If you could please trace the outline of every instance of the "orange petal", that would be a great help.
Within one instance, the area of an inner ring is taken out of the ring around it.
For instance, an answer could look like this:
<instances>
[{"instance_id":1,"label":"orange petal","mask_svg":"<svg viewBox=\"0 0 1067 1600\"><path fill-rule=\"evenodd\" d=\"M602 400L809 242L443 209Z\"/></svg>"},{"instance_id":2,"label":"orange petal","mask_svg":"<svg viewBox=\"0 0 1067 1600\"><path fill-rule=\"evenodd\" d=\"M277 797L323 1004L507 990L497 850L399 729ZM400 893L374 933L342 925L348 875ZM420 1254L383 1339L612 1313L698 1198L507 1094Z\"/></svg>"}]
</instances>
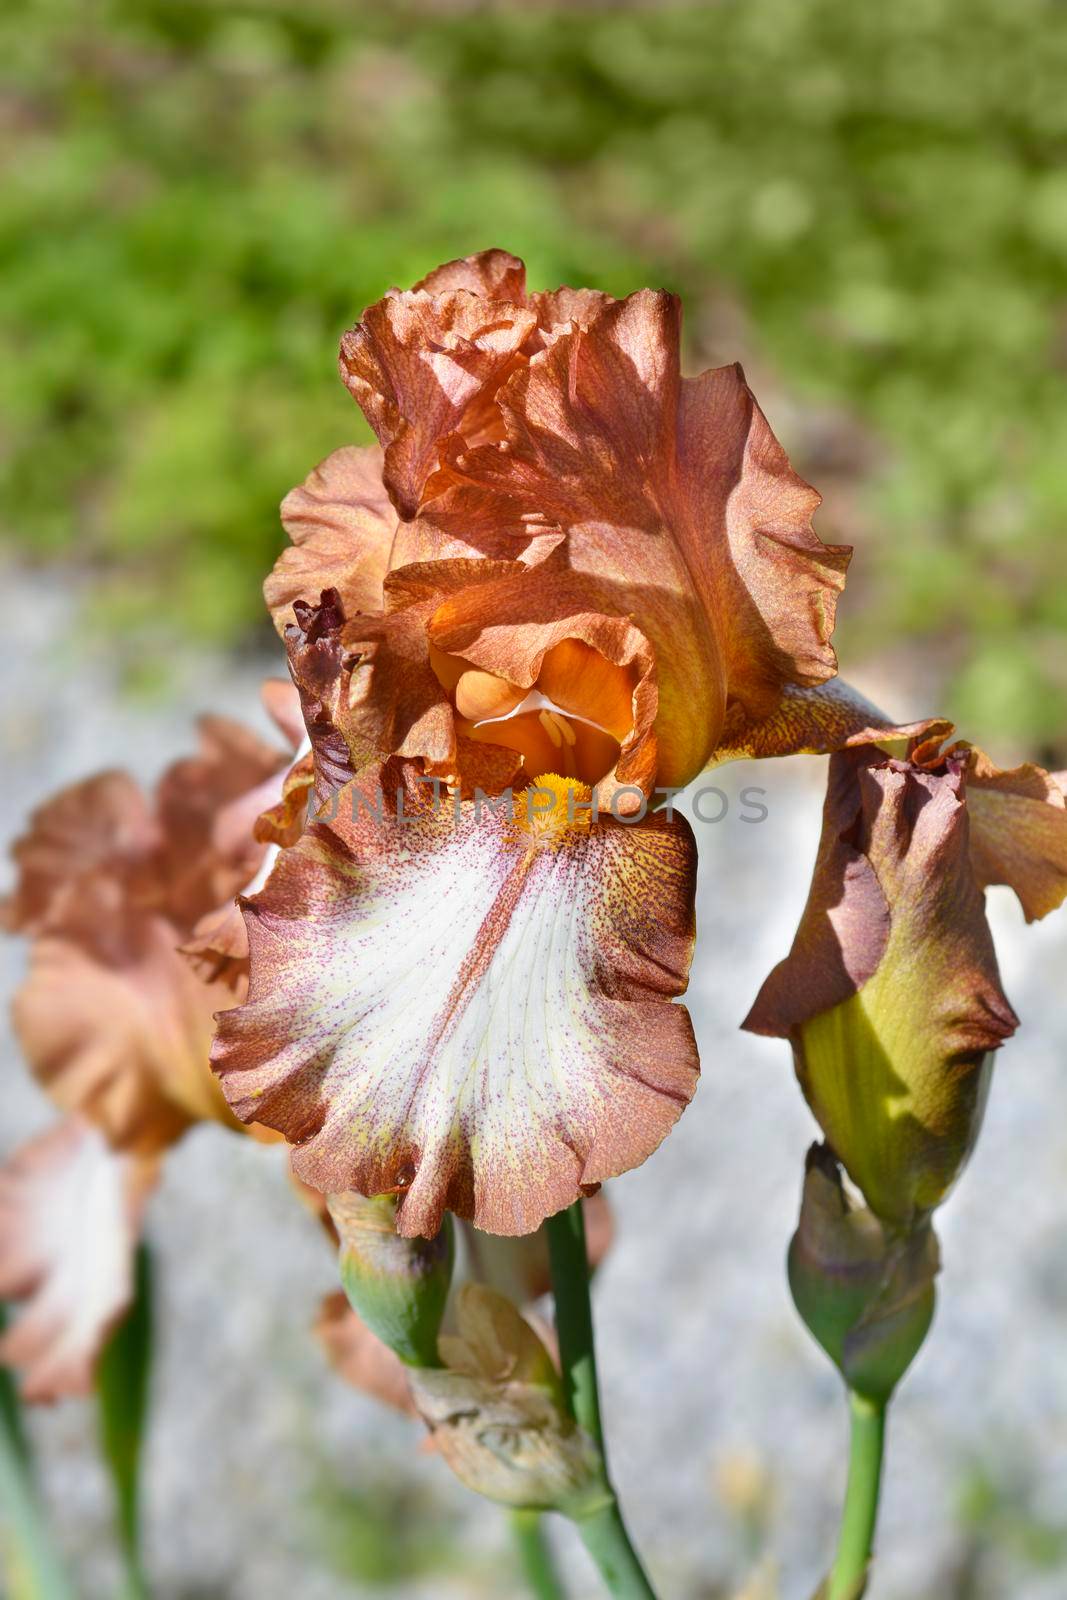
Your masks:
<instances>
[{"instance_id":1,"label":"orange petal","mask_svg":"<svg viewBox=\"0 0 1067 1600\"><path fill-rule=\"evenodd\" d=\"M26 1302L14 1326L0 1339L0 1362L20 1369L22 1395L29 1402L49 1402L90 1392L95 1364L107 1337L132 1300L133 1262L145 1201L157 1178L154 1164L114 1153L99 1132L77 1119L69 1119L22 1147L0 1170L0 1299Z\"/></svg>"},{"instance_id":2,"label":"orange petal","mask_svg":"<svg viewBox=\"0 0 1067 1600\"><path fill-rule=\"evenodd\" d=\"M35 812L28 834L14 847L20 877L7 914L9 923L34 935L27 978L14 1000L14 1021L32 1069L59 1106L97 1122L117 1148L156 1152L180 1136L192 1120L212 1118L234 1126L207 1061L215 1011L232 1003L241 978L243 927L233 925L233 897L253 879L266 849L254 836L256 818L284 793L286 756L228 718L206 717L200 724L200 750L166 769L150 807L130 777L108 773L63 791ZM206 984L178 950L184 943L196 948L214 978L225 974L227 984ZM291 699L274 693L271 698L291 721Z\"/></svg>"},{"instance_id":3,"label":"orange petal","mask_svg":"<svg viewBox=\"0 0 1067 1600\"><path fill-rule=\"evenodd\" d=\"M33 943L28 976L14 998L13 1015L17 1035L35 1076L61 1110L81 1113L100 1126L117 1148L151 1152L167 1146L197 1119L230 1120L207 1065L215 1012L235 999L228 986L205 984L177 950L178 935L172 925L149 912L110 910L98 916L99 934L94 940L85 929L79 937L46 936Z\"/></svg>"},{"instance_id":4,"label":"orange petal","mask_svg":"<svg viewBox=\"0 0 1067 1600\"><path fill-rule=\"evenodd\" d=\"M288 747L295 752L304 741L305 733L298 691L289 678L267 678L262 684L260 693L264 707L271 719L282 734Z\"/></svg>"},{"instance_id":5,"label":"orange petal","mask_svg":"<svg viewBox=\"0 0 1067 1600\"><path fill-rule=\"evenodd\" d=\"M980 886L1003 883L1015 889L1028 922L1039 919L1060 906L1067 895L1067 799L1056 777L1029 763L1007 771L998 768L979 749L969 750L967 789L972 864Z\"/></svg>"},{"instance_id":6,"label":"orange petal","mask_svg":"<svg viewBox=\"0 0 1067 1600\"><path fill-rule=\"evenodd\" d=\"M382 482L382 452L378 448L344 447L327 458L282 503L281 518L293 544L282 553L264 585L264 598L280 634L294 618L293 605L298 600L315 605L324 589L337 589L350 612L382 609L382 586L389 566L397 519Z\"/></svg>"},{"instance_id":7,"label":"orange petal","mask_svg":"<svg viewBox=\"0 0 1067 1600\"><path fill-rule=\"evenodd\" d=\"M645 1160L673 1125L696 1086L697 1062L689 1016L670 1001L684 990L692 946L695 849L689 828L660 814L630 826L606 818L553 849L537 850L501 814L469 804L444 804L434 816L428 797L393 764L344 792L335 822L317 825L281 857L267 886L246 908L253 967L248 1004L222 1017L215 1052L216 1069L237 1115L276 1127L295 1145L294 1168L317 1189L372 1194L402 1189L399 1224L405 1234L435 1233L446 1207L491 1233L524 1234L590 1187ZM407 820L395 817L399 784Z\"/></svg>"},{"instance_id":8,"label":"orange petal","mask_svg":"<svg viewBox=\"0 0 1067 1600\"><path fill-rule=\"evenodd\" d=\"M384 482L402 518L416 515L426 480L437 466L442 441L460 428L465 413L478 404L486 390L492 391L537 323L534 314L507 300L489 300L464 288L434 294L423 290L390 293L364 313L362 321L342 337L340 374L384 446Z\"/></svg>"},{"instance_id":9,"label":"orange petal","mask_svg":"<svg viewBox=\"0 0 1067 1600\"><path fill-rule=\"evenodd\" d=\"M554 558L533 568L512 564L498 579L456 590L435 609L427 625L433 645L525 690L540 682L547 663L552 687L562 689L569 703L566 708L596 724L599 714L607 714L619 729L624 724L626 685L630 686L629 722L614 771L575 774L588 783L598 782L598 801L605 809L622 786L651 791L656 781L656 742L652 731L657 709L657 672L649 640L627 615L605 615L595 609L596 586L558 566ZM528 771L562 771L554 758L555 740L531 724L518 747L528 754ZM506 723L488 725L481 735L509 743Z\"/></svg>"},{"instance_id":10,"label":"orange petal","mask_svg":"<svg viewBox=\"0 0 1067 1600\"><path fill-rule=\"evenodd\" d=\"M505 564L469 560L431 563L398 569L387 581L387 613L376 617L354 617L342 630L341 643L349 669L347 704L341 707L340 724L357 767L376 757L393 754L439 766L455 764L456 732L452 705L431 665L428 623L446 595L510 569Z\"/></svg>"},{"instance_id":11,"label":"orange petal","mask_svg":"<svg viewBox=\"0 0 1067 1600\"><path fill-rule=\"evenodd\" d=\"M413 292L422 291L434 295L462 290L489 300L525 303L525 268L522 260L502 249L490 249L440 265L414 285Z\"/></svg>"},{"instance_id":12,"label":"orange petal","mask_svg":"<svg viewBox=\"0 0 1067 1600\"><path fill-rule=\"evenodd\" d=\"M679 376L678 303L668 295L644 291L594 312L588 326L564 330L510 378L496 396L508 429L506 441L474 448L452 445L445 461L469 499L479 488L501 526L566 530L566 564L589 580L597 611L632 615L654 644L659 682L660 783L680 787L704 767L720 737L728 703L740 702L752 718L770 715L785 684L813 684L831 676L837 665L828 641L849 551L822 545L809 526L818 497L791 469L736 366L684 383ZM425 509L443 535L454 522L446 494Z\"/></svg>"}]
</instances>

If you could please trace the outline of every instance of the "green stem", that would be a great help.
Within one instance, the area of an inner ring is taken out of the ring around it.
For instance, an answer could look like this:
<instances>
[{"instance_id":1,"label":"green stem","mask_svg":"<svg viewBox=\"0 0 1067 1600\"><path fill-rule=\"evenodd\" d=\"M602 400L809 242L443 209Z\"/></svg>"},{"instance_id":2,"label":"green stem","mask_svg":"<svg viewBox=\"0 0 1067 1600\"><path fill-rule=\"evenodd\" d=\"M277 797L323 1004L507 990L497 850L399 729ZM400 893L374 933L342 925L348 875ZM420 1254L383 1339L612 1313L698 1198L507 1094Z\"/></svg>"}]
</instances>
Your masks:
<instances>
[{"instance_id":1,"label":"green stem","mask_svg":"<svg viewBox=\"0 0 1067 1600\"><path fill-rule=\"evenodd\" d=\"M510 1519L520 1566L531 1594L538 1600L565 1600L565 1592L557 1573L544 1533L543 1520L540 1512L517 1510L511 1513Z\"/></svg>"},{"instance_id":2,"label":"green stem","mask_svg":"<svg viewBox=\"0 0 1067 1600\"><path fill-rule=\"evenodd\" d=\"M9 1373L0 1368L0 1582L6 1579L8 1593L16 1600L74 1600L74 1593L48 1526L37 1489L19 1401ZM5 1324L4 1307L0 1304L0 1330Z\"/></svg>"},{"instance_id":3,"label":"green stem","mask_svg":"<svg viewBox=\"0 0 1067 1600\"><path fill-rule=\"evenodd\" d=\"M630 1539L608 1473L600 1404L589 1281L590 1277L582 1205L580 1201L546 1222L563 1381L568 1406L577 1423L597 1444L604 1467L605 1500L594 1512L575 1520L580 1535L598 1567L610 1594L620 1600L657 1600Z\"/></svg>"},{"instance_id":4,"label":"green stem","mask_svg":"<svg viewBox=\"0 0 1067 1600\"><path fill-rule=\"evenodd\" d=\"M837 1554L827 1593L827 1600L858 1600L865 1590L877 1521L886 1425L886 1404L872 1401L849 1390L851 1425L849 1472Z\"/></svg>"},{"instance_id":5,"label":"green stem","mask_svg":"<svg viewBox=\"0 0 1067 1600\"><path fill-rule=\"evenodd\" d=\"M122 1600L144 1600L150 1590L142 1567L140 1527L140 1473L142 1452L148 1417L149 1389L153 1347L153 1263L148 1245L140 1244L135 1259L135 1291L131 1307L103 1350L96 1374L101 1451L110 1473L115 1497L118 1528L125 1568Z\"/></svg>"}]
</instances>

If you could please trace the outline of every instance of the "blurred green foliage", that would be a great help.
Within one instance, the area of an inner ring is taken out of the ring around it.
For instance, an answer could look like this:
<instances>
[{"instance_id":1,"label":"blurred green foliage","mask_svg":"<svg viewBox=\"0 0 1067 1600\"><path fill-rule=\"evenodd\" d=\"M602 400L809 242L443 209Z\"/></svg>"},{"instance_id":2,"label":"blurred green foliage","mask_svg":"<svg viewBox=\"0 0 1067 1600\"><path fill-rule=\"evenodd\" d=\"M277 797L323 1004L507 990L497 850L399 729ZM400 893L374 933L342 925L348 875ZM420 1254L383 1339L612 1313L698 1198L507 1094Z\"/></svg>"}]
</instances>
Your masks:
<instances>
[{"instance_id":1,"label":"blurred green foliage","mask_svg":"<svg viewBox=\"0 0 1067 1600\"><path fill-rule=\"evenodd\" d=\"M844 640L851 652L917 638L951 681L951 708L972 726L1054 746L1067 725L1067 587L1062 578L1067 499L1067 8L1054 0L898 0L892 7L841 0L725 0L696 6L357 5L348 0L94 0L21 0L0 21L6 144L0 212L0 530L22 550L75 553L103 571L107 619L142 647L180 630L222 639L259 616L258 580L279 545L276 502L331 447L367 434L332 370L338 335L389 283L409 283L440 260L497 242L527 256L534 282L589 281L618 292L652 280L685 293L692 350L706 360L747 354L790 400L772 414L801 468L831 493L820 527L860 543Z\"/></svg>"}]
</instances>

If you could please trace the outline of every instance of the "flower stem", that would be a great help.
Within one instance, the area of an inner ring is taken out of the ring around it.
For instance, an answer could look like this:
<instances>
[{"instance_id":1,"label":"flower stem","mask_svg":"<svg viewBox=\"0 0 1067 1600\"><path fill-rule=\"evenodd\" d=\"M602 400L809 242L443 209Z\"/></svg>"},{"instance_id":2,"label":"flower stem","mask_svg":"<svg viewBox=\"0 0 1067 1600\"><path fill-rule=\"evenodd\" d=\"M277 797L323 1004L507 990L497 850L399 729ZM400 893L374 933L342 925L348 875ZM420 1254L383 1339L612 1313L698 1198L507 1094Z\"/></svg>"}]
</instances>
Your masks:
<instances>
[{"instance_id":1,"label":"flower stem","mask_svg":"<svg viewBox=\"0 0 1067 1600\"><path fill-rule=\"evenodd\" d=\"M511 1513L510 1519L520 1566L530 1593L537 1600L564 1600L565 1592L556 1570L549 1547L545 1539L542 1514L532 1511L516 1510Z\"/></svg>"},{"instance_id":2,"label":"flower stem","mask_svg":"<svg viewBox=\"0 0 1067 1600\"><path fill-rule=\"evenodd\" d=\"M579 1533L599 1569L610 1594L620 1600L655 1600L655 1594L628 1535L616 1495L609 1479L601 1415L589 1281L589 1270L582 1205L579 1201L546 1222L563 1380L568 1406L579 1426L596 1442L604 1465L605 1500L594 1511L575 1520Z\"/></svg>"},{"instance_id":3,"label":"flower stem","mask_svg":"<svg viewBox=\"0 0 1067 1600\"><path fill-rule=\"evenodd\" d=\"M867 1399L849 1390L851 1425L849 1472L837 1554L827 1593L827 1600L858 1600L865 1591L877 1520L886 1427L886 1404Z\"/></svg>"}]
</instances>

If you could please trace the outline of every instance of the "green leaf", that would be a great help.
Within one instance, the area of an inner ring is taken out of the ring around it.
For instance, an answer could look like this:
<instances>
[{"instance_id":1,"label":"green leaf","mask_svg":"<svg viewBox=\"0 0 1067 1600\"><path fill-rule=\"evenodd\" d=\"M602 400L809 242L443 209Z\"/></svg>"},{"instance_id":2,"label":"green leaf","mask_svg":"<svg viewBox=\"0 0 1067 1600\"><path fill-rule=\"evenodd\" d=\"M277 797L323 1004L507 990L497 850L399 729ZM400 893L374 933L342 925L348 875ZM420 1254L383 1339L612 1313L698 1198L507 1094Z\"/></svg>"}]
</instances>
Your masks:
<instances>
[{"instance_id":1,"label":"green leaf","mask_svg":"<svg viewBox=\"0 0 1067 1600\"><path fill-rule=\"evenodd\" d=\"M153 1324L152 1294L153 1268L149 1247L142 1243L135 1258L135 1295L129 1311L111 1336L101 1356L96 1377L101 1447L114 1487L119 1530L127 1567L126 1600L139 1600L148 1593L142 1569L140 1526L140 1465L149 1404L149 1384L152 1360Z\"/></svg>"},{"instance_id":2,"label":"green leaf","mask_svg":"<svg viewBox=\"0 0 1067 1600\"><path fill-rule=\"evenodd\" d=\"M74 1600L74 1593L50 1533L39 1498L33 1470L32 1459L16 1389L9 1372L0 1367L0 1577L11 1600ZM6 1311L0 1304L0 1330L6 1323Z\"/></svg>"}]
</instances>

